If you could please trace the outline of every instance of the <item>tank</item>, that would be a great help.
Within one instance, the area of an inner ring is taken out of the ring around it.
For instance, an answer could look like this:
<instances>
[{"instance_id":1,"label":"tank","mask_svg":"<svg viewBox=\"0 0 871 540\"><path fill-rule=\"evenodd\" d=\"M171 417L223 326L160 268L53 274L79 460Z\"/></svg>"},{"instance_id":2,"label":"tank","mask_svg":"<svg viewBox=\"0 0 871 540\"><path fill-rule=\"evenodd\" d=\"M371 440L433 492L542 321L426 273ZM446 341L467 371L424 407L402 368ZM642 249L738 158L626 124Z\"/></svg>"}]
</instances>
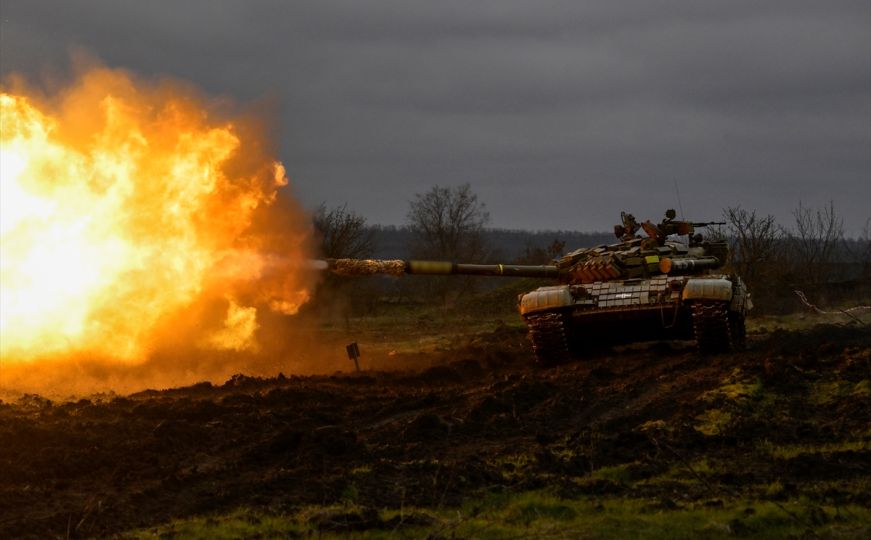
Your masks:
<instances>
[{"instance_id":1,"label":"tank","mask_svg":"<svg viewBox=\"0 0 871 540\"><path fill-rule=\"evenodd\" d=\"M696 229L724 223L677 221L675 210L668 210L660 224L647 221L639 224L631 214L621 213L621 223L614 228L617 243L572 251L549 265L471 264L437 261L331 259L325 263L331 271L341 275L404 274L510 276L552 279L555 283L520 295L518 299L519 314L525 320L537 362L547 366L563 363L592 345L655 340L695 340L698 350L705 354L739 350L745 347L745 315L752 307L749 292L740 277L723 269L729 254L726 241L705 239Z\"/></svg>"}]
</instances>

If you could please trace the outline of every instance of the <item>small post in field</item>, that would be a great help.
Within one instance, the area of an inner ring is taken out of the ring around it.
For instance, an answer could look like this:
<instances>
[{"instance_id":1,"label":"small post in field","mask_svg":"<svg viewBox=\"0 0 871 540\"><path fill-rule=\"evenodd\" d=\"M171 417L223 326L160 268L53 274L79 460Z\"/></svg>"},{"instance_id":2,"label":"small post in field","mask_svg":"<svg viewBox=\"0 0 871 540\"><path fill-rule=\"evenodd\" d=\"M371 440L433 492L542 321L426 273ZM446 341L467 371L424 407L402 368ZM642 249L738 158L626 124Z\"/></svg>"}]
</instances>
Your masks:
<instances>
[{"instance_id":1,"label":"small post in field","mask_svg":"<svg viewBox=\"0 0 871 540\"><path fill-rule=\"evenodd\" d=\"M360 351L357 342L352 342L346 346L346 349L349 359L353 360L355 365L356 371L358 372L360 371L359 364Z\"/></svg>"}]
</instances>

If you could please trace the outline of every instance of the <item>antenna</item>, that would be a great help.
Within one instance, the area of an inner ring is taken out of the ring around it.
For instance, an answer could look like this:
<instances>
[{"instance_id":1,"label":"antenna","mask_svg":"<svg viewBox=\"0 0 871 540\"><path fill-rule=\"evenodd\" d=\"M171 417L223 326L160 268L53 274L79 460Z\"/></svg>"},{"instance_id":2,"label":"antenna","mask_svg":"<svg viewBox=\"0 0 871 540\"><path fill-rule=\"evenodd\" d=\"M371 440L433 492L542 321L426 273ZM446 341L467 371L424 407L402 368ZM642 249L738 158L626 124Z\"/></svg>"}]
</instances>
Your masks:
<instances>
[{"instance_id":1,"label":"antenna","mask_svg":"<svg viewBox=\"0 0 871 540\"><path fill-rule=\"evenodd\" d=\"M678 180L674 179L674 187L678 204L678 206L680 213L680 218L683 219L684 215L684 210L683 212L682 205L677 181Z\"/></svg>"}]
</instances>

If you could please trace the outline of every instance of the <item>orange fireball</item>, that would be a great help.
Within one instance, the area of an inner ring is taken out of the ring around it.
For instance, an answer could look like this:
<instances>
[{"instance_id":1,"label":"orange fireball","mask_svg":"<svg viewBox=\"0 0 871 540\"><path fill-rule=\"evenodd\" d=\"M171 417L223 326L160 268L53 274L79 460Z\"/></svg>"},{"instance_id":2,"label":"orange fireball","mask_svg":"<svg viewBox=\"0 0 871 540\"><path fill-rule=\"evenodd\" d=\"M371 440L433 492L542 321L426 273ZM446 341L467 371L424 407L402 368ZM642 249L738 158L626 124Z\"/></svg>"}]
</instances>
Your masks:
<instances>
[{"instance_id":1,"label":"orange fireball","mask_svg":"<svg viewBox=\"0 0 871 540\"><path fill-rule=\"evenodd\" d=\"M256 347L257 309L272 305L292 313L309 295L301 277L286 269L279 277L266 273L278 249L280 258L305 258L306 232L301 219L276 216L278 190L287 183L283 166L268 154L262 135L245 118L219 119L191 92L169 84L143 85L121 70L96 69L84 75L73 87L41 103L21 93L0 93L0 220L0 356L4 362L26 362L51 356L85 352L128 361L142 360L160 339L159 328L188 314L203 314L193 307L204 302L222 302L227 316L186 326L202 334L190 338L203 346L244 350Z\"/></svg>"}]
</instances>

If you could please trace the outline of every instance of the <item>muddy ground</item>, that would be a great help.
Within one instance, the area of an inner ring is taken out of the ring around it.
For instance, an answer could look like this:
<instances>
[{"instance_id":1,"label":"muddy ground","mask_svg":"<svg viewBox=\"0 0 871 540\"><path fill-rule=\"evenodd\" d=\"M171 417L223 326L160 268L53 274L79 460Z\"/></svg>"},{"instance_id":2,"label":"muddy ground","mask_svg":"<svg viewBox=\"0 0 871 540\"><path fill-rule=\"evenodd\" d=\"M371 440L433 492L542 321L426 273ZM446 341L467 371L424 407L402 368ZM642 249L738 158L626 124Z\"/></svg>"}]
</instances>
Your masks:
<instances>
[{"instance_id":1,"label":"muddy ground","mask_svg":"<svg viewBox=\"0 0 871 540\"><path fill-rule=\"evenodd\" d=\"M690 347L658 344L602 352L552 370L530 367L531 352L522 329L505 328L479 336L435 359L442 363L418 372L365 372L360 374L259 379L237 376L219 386L205 383L183 388L55 403L33 395L0 405L0 538L110 536L182 517L223 512L244 506L281 514L308 505L327 505L351 500L357 508L447 508L486 493L552 489L561 497L621 496L647 499L668 509L690 504L721 505L735 499L784 501L799 498L809 504L871 506L871 369L871 330L821 325L805 331L753 334L748 352L700 358ZM329 527L376 528L362 513L333 522Z\"/></svg>"}]
</instances>

